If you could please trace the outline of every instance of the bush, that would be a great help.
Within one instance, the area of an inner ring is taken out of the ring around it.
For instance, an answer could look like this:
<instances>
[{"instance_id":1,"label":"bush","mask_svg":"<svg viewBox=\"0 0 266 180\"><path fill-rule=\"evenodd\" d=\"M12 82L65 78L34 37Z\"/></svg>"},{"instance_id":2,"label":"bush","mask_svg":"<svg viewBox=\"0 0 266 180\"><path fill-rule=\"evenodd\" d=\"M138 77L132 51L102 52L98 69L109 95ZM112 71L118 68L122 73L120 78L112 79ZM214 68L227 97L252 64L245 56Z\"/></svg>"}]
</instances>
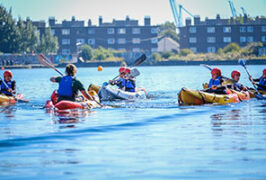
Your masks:
<instances>
[{"instance_id":1,"label":"bush","mask_svg":"<svg viewBox=\"0 0 266 180\"><path fill-rule=\"evenodd\" d=\"M180 56L186 56L190 54L193 54L193 51L189 49L182 49L180 52Z\"/></svg>"},{"instance_id":2,"label":"bush","mask_svg":"<svg viewBox=\"0 0 266 180\"><path fill-rule=\"evenodd\" d=\"M157 52L153 52L155 53L152 53L152 60L158 61L162 60L162 56Z\"/></svg>"},{"instance_id":3,"label":"bush","mask_svg":"<svg viewBox=\"0 0 266 180\"><path fill-rule=\"evenodd\" d=\"M173 55L174 54L170 51L165 51L161 53L161 55L164 59L168 59L169 57Z\"/></svg>"},{"instance_id":4,"label":"bush","mask_svg":"<svg viewBox=\"0 0 266 180\"><path fill-rule=\"evenodd\" d=\"M94 54L93 59L98 60L104 60L111 57L114 57L113 53L109 50L102 47L100 47L94 50Z\"/></svg>"},{"instance_id":5,"label":"bush","mask_svg":"<svg viewBox=\"0 0 266 180\"><path fill-rule=\"evenodd\" d=\"M232 52L236 52L240 51L240 46L238 44L234 43L232 43L228 44L225 48L224 46L223 52L226 53Z\"/></svg>"},{"instance_id":6,"label":"bush","mask_svg":"<svg viewBox=\"0 0 266 180\"><path fill-rule=\"evenodd\" d=\"M88 45L86 44L82 46L81 49L81 55L80 56L85 60L91 60L93 56L93 49Z\"/></svg>"}]
</instances>

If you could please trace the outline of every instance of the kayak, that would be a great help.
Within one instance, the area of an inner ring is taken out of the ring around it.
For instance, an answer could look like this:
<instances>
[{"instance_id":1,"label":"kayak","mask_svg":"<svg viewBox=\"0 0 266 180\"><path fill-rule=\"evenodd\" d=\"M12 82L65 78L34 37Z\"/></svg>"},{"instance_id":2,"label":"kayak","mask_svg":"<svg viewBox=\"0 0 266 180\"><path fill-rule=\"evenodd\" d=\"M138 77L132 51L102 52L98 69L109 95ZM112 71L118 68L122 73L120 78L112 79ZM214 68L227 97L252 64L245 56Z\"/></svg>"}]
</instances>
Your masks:
<instances>
[{"instance_id":1,"label":"kayak","mask_svg":"<svg viewBox=\"0 0 266 180\"><path fill-rule=\"evenodd\" d=\"M255 98L256 90L252 89L253 90L249 90L249 93L251 98ZM261 95L265 97L266 97L266 91L264 90L258 90Z\"/></svg>"},{"instance_id":2,"label":"kayak","mask_svg":"<svg viewBox=\"0 0 266 180\"><path fill-rule=\"evenodd\" d=\"M178 95L178 99L179 105L193 105L212 104L219 104L221 105L231 103L235 103L240 102L238 95L229 90L227 90L227 93L229 94L221 94L209 93L202 91L197 90L193 90L183 87L185 88L182 88Z\"/></svg>"},{"instance_id":3,"label":"kayak","mask_svg":"<svg viewBox=\"0 0 266 180\"><path fill-rule=\"evenodd\" d=\"M13 104L17 102L29 102L29 100L25 100L24 97L24 95L22 94L17 94L16 97L12 96L7 96L3 94L0 94L0 104Z\"/></svg>"},{"instance_id":4,"label":"kayak","mask_svg":"<svg viewBox=\"0 0 266 180\"><path fill-rule=\"evenodd\" d=\"M83 96L79 96L76 100L78 101L72 102L74 101L63 100L57 103L58 94L55 90L52 95L50 100L47 100L45 106L43 106L47 109L55 109L60 111L61 110L81 109L91 109L100 107L100 105L94 101L85 99ZM99 98L96 92L94 91L89 91L88 93L94 97L97 102L99 102Z\"/></svg>"},{"instance_id":5,"label":"kayak","mask_svg":"<svg viewBox=\"0 0 266 180\"><path fill-rule=\"evenodd\" d=\"M229 91L233 91L231 92L237 94L238 98L242 101L243 100L250 100L250 95L248 91L242 91L240 92L235 90L231 90Z\"/></svg>"},{"instance_id":6,"label":"kayak","mask_svg":"<svg viewBox=\"0 0 266 180\"><path fill-rule=\"evenodd\" d=\"M122 100L131 100L142 99L146 99L146 92L144 88L135 88L138 90L135 92L128 92L121 89L113 88L109 85L105 86L102 86L100 90L99 91L98 95L99 95L101 101L111 101L119 99Z\"/></svg>"}]
</instances>

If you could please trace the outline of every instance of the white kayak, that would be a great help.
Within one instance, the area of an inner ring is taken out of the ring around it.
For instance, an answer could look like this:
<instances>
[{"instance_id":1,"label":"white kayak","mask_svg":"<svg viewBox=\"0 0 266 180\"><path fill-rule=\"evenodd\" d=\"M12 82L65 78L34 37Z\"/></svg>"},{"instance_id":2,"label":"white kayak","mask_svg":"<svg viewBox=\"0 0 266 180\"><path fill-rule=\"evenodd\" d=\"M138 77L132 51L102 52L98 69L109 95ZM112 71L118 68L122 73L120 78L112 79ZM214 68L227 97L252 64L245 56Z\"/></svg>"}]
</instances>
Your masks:
<instances>
[{"instance_id":1,"label":"white kayak","mask_svg":"<svg viewBox=\"0 0 266 180\"><path fill-rule=\"evenodd\" d=\"M142 88L137 88L137 91L135 92L129 92L121 90L122 89L113 88L109 85L107 86L102 86L98 94L102 102L103 101L110 101L119 99L124 100L131 100L142 99L146 99L146 91Z\"/></svg>"}]
</instances>

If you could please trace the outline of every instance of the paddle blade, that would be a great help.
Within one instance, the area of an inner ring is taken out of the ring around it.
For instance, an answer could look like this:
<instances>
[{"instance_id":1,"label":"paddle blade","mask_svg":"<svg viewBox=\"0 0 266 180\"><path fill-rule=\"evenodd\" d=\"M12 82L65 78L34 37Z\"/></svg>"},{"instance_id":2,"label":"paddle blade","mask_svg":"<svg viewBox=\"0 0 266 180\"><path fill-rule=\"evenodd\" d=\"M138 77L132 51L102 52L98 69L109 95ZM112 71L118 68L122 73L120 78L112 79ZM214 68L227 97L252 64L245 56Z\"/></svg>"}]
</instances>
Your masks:
<instances>
[{"instance_id":1,"label":"paddle blade","mask_svg":"<svg viewBox=\"0 0 266 180\"><path fill-rule=\"evenodd\" d=\"M200 64L200 66L202 66L210 70L211 72L212 68L208 65L204 64Z\"/></svg>"},{"instance_id":2,"label":"paddle blade","mask_svg":"<svg viewBox=\"0 0 266 180\"><path fill-rule=\"evenodd\" d=\"M137 66L142 63L146 60L146 55L144 54L141 56L136 60L135 61L133 66Z\"/></svg>"},{"instance_id":3,"label":"paddle blade","mask_svg":"<svg viewBox=\"0 0 266 180\"><path fill-rule=\"evenodd\" d=\"M140 75L140 72L136 69L135 68L131 70L129 76L134 77L136 77Z\"/></svg>"},{"instance_id":4,"label":"paddle blade","mask_svg":"<svg viewBox=\"0 0 266 180\"><path fill-rule=\"evenodd\" d=\"M246 60L244 59L239 59L239 61L238 61L241 66L245 67L246 63Z\"/></svg>"},{"instance_id":5,"label":"paddle blade","mask_svg":"<svg viewBox=\"0 0 266 180\"><path fill-rule=\"evenodd\" d=\"M48 58L42 54L38 54L37 57L40 63L47 67L55 68L54 67L54 65L50 62Z\"/></svg>"}]
</instances>

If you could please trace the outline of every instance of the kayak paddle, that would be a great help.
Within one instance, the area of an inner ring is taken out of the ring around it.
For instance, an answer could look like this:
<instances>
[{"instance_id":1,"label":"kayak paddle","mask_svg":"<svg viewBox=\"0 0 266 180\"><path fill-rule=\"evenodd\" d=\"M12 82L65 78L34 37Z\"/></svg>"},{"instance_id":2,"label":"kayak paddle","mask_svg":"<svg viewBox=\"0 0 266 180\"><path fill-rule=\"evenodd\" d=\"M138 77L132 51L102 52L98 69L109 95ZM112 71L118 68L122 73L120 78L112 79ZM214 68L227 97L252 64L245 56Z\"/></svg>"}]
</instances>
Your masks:
<instances>
[{"instance_id":1,"label":"kayak paddle","mask_svg":"<svg viewBox=\"0 0 266 180\"><path fill-rule=\"evenodd\" d=\"M53 69L57 72L62 76L63 76L63 73L62 73L51 63L47 57L42 54L38 54L37 56L40 63L47 67L49 67ZM95 102L102 107L103 107L103 105L94 99L92 100Z\"/></svg>"},{"instance_id":2,"label":"kayak paddle","mask_svg":"<svg viewBox=\"0 0 266 180\"><path fill-rule=\"evenodd\" d=\"M241 66L243 66L247 73L249 77L251 76L248 70L247 69L246 64L246 60L244 59L239 59L239 61L238 61ZM257 94L255 94L255 96L256 98L261 100L266 99L266 97L263 97L259 92L257 89L257 86L256 88L255 84L252 83L254 87L254 89L255 89ZM252 82L251 79L250 81Z\"/></svg>"}]
</instances>

